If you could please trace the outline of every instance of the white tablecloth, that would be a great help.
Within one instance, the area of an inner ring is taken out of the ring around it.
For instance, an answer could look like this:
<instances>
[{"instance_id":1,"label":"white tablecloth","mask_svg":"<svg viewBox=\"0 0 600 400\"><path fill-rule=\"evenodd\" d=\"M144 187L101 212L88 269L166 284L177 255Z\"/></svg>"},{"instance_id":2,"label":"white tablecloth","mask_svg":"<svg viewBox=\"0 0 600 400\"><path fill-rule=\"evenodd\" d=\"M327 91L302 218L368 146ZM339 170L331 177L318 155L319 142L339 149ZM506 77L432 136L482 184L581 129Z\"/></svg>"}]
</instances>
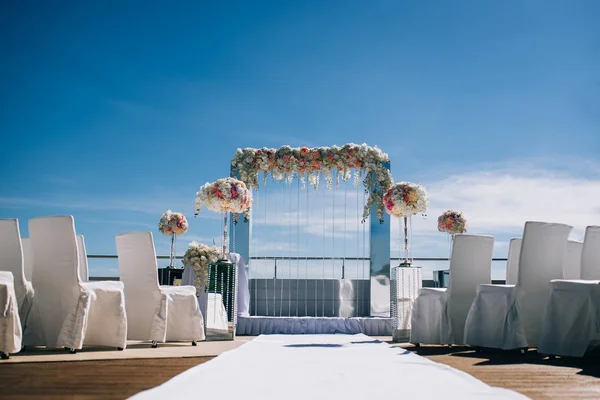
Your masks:
<instances>
[{"instance_id":1,"label":"white tablecloth","mask_svg":"<svg viewBox=\"0 0 600 400\"><path fill-rule=\"evenodd\" d=\"M237 266L238 284L236 302L237 300L237 315L243 317L249 317L249 309L250 297L248 281L248 267L242 257L237 253L230 253L228 256L228 260ZM182 285L190 285L195 286L195 273L193 267L185 267L182 279ZM203 305L201 303L201 309L204 310Z\"/></svg>"}]
</instances>

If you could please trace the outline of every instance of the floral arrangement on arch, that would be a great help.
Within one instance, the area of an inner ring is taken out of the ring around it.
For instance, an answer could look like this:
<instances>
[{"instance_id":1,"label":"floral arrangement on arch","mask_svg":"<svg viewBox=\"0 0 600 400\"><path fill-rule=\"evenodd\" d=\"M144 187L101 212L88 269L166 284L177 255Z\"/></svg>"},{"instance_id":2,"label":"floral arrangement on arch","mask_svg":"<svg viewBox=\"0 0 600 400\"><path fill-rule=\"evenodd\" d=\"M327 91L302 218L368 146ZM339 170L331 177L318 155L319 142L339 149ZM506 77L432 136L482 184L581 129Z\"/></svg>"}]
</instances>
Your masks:
<instances>
[{"instance_id":1,"label":"floral arrangement on arch","mask_svg":"<svg viewBox=\"0 0 600 400\"><path fill-rule=\"evenodd\" d=\"M239 174L240 179L248 184L250 188L259 189L258 176L260 172L268 173L275 179L291 182L295 175L304 183L307 179L313 187L318 188L320 177L323 175L327 181L328 187L331 188L333 180L332 170L336 170L339 175L345 181L350 178L352 169L357 171L356 178L364 177L363 183L366 191L370 194L363 211L363 222L369 217L372 207L376 205L378 220L383 221L384 210L383 201L383 194L393 183L389 168L389 157L377 147L371 147L365 144L359 145L350 143L340 147L336 146L312 148L305 147L295 148L288 146L283 146L278 149L266 148L256 149L252 148L238 149L232 161L232 175Z\"/></svg>"},{"instance_id":2,"label":"floral arrangement on arch","mask_svg":"<svg viewBox=\"0 0 600 400\"><path fill-rule=\"evenodd\" d=\"M237 221L239 214L244 213L245 219L249 218L249 212L252 201L252 194L244 182L233 178L224 178L212 183L207 183L201 187L199 192L197 192L195 201L196 215L198 214L203 206L215 212L232 212L234 222Z\"/></svg>"},{"instance_id":3,"label":"floral arrangement on arch","mask_svg":"<svg viewBox=\"0 0 600 400\"><path fill-rule=\"evenodd\" d=\"M451 210L447 210L441 214L438 218L438 231L453 234L465 233L467 230L467 222L466 218L462 212L458 211Z\"/></svg>"},{"instance_id":4,"label":"floral arrangement on arch","mask_svg":"<svg viewBox=\"0 0 600 400\"><path fill-rule=\"evenodd\" d=\"M183 257L182 262L185 267L193 267L195 274L195 285L198 293L206 287L208 271L208 265L215 262L219 259L220 253L217 247L214 246L210 247L204 244L193 241L190 244Z\"/></svg>"},{"instance_id":5,"label":"floral arrangement on arch","mask_svg":"<svg viewBox=\"0 0 600 400\"><path fill-rule=\"evenodd\" d=\"M420 213L425 215L428 205L428 195L424 187L420 185L406 182L402 182L391 186L383 197L386 211L391 215L397 217L408 217Z\"/></svg>"},{"instance_id":6,"label":"floral arrangement on arch","mask_svg":"<svg viewBox=\"0 0 600 400\"><path fill-rule=\"evenodd\" d=\"M184 234L188 229L188 223L186 217L182 213L174 212L167 210L161 217L159 221L158 226L159 230L166 236L170 236L174 234L179 235Z\"/></svg>"}]
</instances>

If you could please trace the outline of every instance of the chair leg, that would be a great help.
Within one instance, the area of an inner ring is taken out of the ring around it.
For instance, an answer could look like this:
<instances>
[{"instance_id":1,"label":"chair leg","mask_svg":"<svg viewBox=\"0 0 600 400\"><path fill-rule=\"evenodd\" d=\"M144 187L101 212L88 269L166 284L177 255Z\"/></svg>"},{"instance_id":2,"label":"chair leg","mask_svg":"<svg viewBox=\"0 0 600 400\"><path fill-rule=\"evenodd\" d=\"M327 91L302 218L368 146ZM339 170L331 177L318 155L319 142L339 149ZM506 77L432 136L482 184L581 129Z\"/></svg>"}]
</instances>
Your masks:
<instances>
[{"instance_id":1,"label":"chair leg","mask_svg":"<svg viewBox=\"0 0 600 400\"><path fill-rule=\"evenodd\" d=\"M153 348L157 348L158 345L156 341L153 340L152 343L151 347Z\"/></svg>"},{"instance_id":2,"label":"chair leg","mask_svg":"<svg viewBox=\"0 0 600 400\"><path fill-rule=\"evenodd\" d=\"M195 340L194 340L191 342L192 346L197 346L197 344Z\"/></svg>"},{"instance_id":3,"label":"chair leg","mask_svg":"<svg viewBox=\"0 0 600 400\"><path fill-rule=\"evenodd\" d=\"M4 352L0 352L0 359L5 360L9 359L10 357L10 355L9 354Z\"/></svg>"}]
</instances>

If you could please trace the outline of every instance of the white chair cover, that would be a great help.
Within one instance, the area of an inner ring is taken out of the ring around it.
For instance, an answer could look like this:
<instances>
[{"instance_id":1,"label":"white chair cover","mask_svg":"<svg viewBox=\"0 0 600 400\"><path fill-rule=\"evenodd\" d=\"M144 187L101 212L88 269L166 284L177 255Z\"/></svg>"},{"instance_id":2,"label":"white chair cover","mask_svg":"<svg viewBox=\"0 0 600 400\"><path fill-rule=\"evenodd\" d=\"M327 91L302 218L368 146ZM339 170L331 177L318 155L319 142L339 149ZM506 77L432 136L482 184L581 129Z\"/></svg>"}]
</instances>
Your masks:
<instances>
[{"instance_id":1,"label":"white chair cover","mask_svg":"<svg viewBox=\"0 0 600 400\"><path fill-rule=\"evenodd\" d=\"M468 311L476 294L477 286L482 283L489 283L491 279L491 268L494 238L490 236L455 234L450 263L450 281L448 289L438 288L421 288L414 305L411 321L411 343L435 344L463 344L464 326Z\"/></svg>"},{"instance_id":2,"label":"white chair cover","mask_svg":"<svg viewBox=\"0 0 600 400\"><path fill-rule=\"evenodd\" d=\"M522 239L520 238L513 238L510 242L509 247L507 263L506 282L507 285L515 285L517 281L518 275L518 270L520 251L521 251Z\"/></svg>"},{"instance_id":3,"label":"white chair cover","mask_svg":"<svg viewBox=\"0 0 600 400\"><path fill-rule=\"evenodd\" d=\"M580 279L581 275L581 259L583 246L583 242L568 240L567 245L563 262L563 271L564 279L571 280Z\"/></svg>"},{"instance_id":4,"label":"white chair cover","mask_svg":"<svg viewBox=\"0 0 600 400\"><path fill-rule=\"evenodd\" d=\"M160 342L179 340L201 340L205 339L202 316L196 296L196 288L192 286L159 286L157 272L157 264L152 232L133 232L116 235L116 245L119 262L120 278L125 286L128 321L128 338L134 340L149 340Z\"/></svg>"},{"instance_id":5,"label":"white chair cover","mask_svg":"<svg viewBox=\"0 0 600 400\"><path fill-rule=\"evenodd\" d=\"M587 351L600 345L600 227L596 226L587 227L581 255L581 280L554 280L550 283L551 291L548 302L546 315L540 336L538 351L545 354L579 357L583 356Z\"/></svg>"},{"instance_id":6,"label":"white chair cover","mask_svg":"<svg viewBox=\"0 0 600 400\"><path fill-rule=\"evenodd\" d=\"M19 312L14 285L14 278L12 273L7 271L0 271L0 352L7 354L16 353L21 350L22 336L21 322L19 316Z\"/></svg>"},{"instance_id":7,"label":"white chair cover","mask_svg":"<svg viewBox=\"0 0 600 400\"><path fill-rule=\"evenodd\" d=\"M0 219L0 271L7 271L11 272L14 278L14 289L17 301L19 315L23 331L32 306L34 294L34 290L32 284L26 279L25 275L22 246L19 227L17 219Z\"/></svg>"},{"instance_id":8,"label":"white chair cover","mask_svg":"<svg viewBox=\"0 0 600 400\"><path fill-rule=\"evenodd\" d=\"M31 248L31 244L29 238L21 238L22 247L23 255L23 262L25 277L27 281L32 282L33 257L33 251Z\"/></svg>"},{"instance_id":9,"label":"white chair cover","mask_svg":"<svg viewBox=\"0 0 600 400\"><path fill-rule=\"evenodd\" d=\"M491 348L509 349L537 347L540 330L549 293L549 281L563 276L563 261L568 237L572 227L564 224L537 222L526 222L523 237L519 261L517 285L480 285L468 315L465 328L465 341L468 345Z\"/></svg>"},{"instance_id":10,"label":"white chair cover","mask_svg":"<svg viewBox=\"0 0 600 400\"><path fill-rule=\"evenodd\" d=\"M89 281L88 265L87 254L84 237L83 235L77 235L78 257L78 267L80 280L85 282Z\"/></svg>"},{"instance_id":11,"label":"white chair cover","mask_svg":"<svg viewBox=\"0 0 600 400\"><path fill-rule=\"evenodd\" d=\"M123 287L122 282L81 282L78 273L78 251L73 216L54 216L29 219L29 233L34 256L33 285L36 290L36 299L29 318L25 344L30 345L44 345L48 347L62 347L81 349L83 345L96 345L126 348L127 325Z\"/></svg>"}]
</instances>

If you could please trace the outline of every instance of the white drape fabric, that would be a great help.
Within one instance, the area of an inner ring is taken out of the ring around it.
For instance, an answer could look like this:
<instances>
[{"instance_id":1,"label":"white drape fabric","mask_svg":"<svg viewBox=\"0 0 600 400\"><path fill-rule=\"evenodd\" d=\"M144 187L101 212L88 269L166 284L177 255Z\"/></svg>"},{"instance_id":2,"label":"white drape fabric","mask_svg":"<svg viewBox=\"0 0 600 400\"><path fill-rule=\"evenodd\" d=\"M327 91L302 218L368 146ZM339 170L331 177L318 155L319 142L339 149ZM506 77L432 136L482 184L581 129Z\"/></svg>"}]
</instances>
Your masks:
<instances>
[{"instance_id":1,"label":"white drape fabric","mask_svg":"<svg viewBox=\"0 0 600 400\"><path fill-rule=\"evenodd\" d=\"M538 351L544 354L565 356L582 357L588 350L600 346L600 226L589 226L586 230L581 257L581 279L573 280L553 280L550 285L551 290L547 306L546 316L542 327Z\"/></svg>"},{"instance_id":2,"label":"white drape fabric","mask_svg":"<svg viewBox=\"0 0 600 400\"><path fill-rule=\"evenodd\" d=\"M24 328L33 303L34 291L32 284L26 279L24 265L22 244L18 221L17 219L0 219L0 271L8 271L12 273L14 280L14 289L17 301L19 316L23 330Z\"/></svg>"},{"instance_id":3,"label":"white drape fabric","mask_svg":"<svg viewBox=\"0 0 600 400\"><path fill-rule=\"evenodd\" d=\"M23 257L23 264L25 276L26 280L31 283L32 279L33 259L33 251L31 248L31 244L29 238L21 238Z\"/></svg>"},{"instance_id":4,"label":"white drape fabric","mask_svg":"<svg viewBox=\"0 0 600 400\"><path fill-rule=\"evenodd\" d=\"M515 285L517 281L518 276L518 272L519 260L522 242L522 238L514 238L510 241L507 261L506 282L507 285Z\"/></svg>"},{"instance_id":5,"label":"white drape fabric","mask_svg":"<svg viewBox=\"0 0 600 400\"><path fill-rule=\"evenodd\" d=\"M583 242L568 240L565 255L563 261L563 269L564 279L569 280L576 280L581 278L581 259L583 246Z\"/></svg>"},{"instance_id":6,"label":"white drape fabric","mask_svg":"<svg viewBox=\"0 0 600 400\"><path fill-rule=\"evenodd\" d=\"M537 222L526 222L523 237L519 261L517 285L480 285L468 315L465 327L465 343L470 345L489 348L512 349L530 347L537 347L541 327L549 294L549 281L563 277L563 262L568 237L572 227L564 224Z\"/></svg>"},{"instance_id":7,"label":"white drape fabric","mask_svg":"<svg viewBox=\"0 0 600 400\"><path fill-rule=\"evenodd\" d=\"M137 394L131 399L140 400L186 399L307 400L341 399L345 400L414 399L528 399L521 394L505 389L492 387L466 373L432 361L404 349L380 342L370 337L360 335L262 335L252 341L188 370L157 387Z\"/></svg>"},{"instance_id":8,"label":"white drape fabric","mask_svg":"<svg viewBox=\"0 0 600 400\"><path fill-rule=\"evenodd\" d=\"M14 285L14 278L12 273L7 271L0 271L0 352L8 354L20 352L22 341L22 330L19 315L18 305Z\"/></svg>"},{"instance_id":9,"label":"white drape fabric","mask_svg":"<svg viewBox=\"0 0 600 400\"><path fill-rule=\"evenodd\" d=\"M196 296L196 288L192 286L159 286L157 272L157 264L152 232L133 232L116 235L116 244L119 263L120 277L125 286L127 315L128 321L128 338L134 340L149 340L160 342L182 340L201 340L205 338L202 318Z\"/></svg>"},{"instance_id":10,"label":"white drape fabric","mask_svg":"<svg viewBox=\"0 0 600 400\"><path fill-rule=\"evenodd\" d=\"M126 348L127 325L123 287L122 282L81 282L78 273L78 249L73 216L54 216L29 219L29 230L34 262L33 271L33 285L36 291L36 295L25 333L25 344L81 349L83 345L95 345Z\"/></svg>"},{"instance_id":11,"label":"white drape fabric","mask_svg":"<svg viewBox=\"0 0 600 400\"><path fill-rule=\"evenodd\" d=\"M84 235L77 235L78 257L78 268L80 280L85 282L90 280L89 279L87 253L85 244Z\"/></svg>"},{"instance_id":12,"label":"white drape fabric","mask_svg":"<svg viewBox=\"0 0 600 400\"><path fill-rule=\"evenodd\" d=\"M291 334L295 335L316 334L355 334L362 333L374 336L390 336L393 334L392 319L375 317L361 318L314 317L280 317L255 316L251 317L238 317L236 331L236 335L243 335L256 336L262 334Z\"/></svg>"},{"instance_id":13,"label":"white drape fabric","mask_svg":"<svg viewBox=\"0 0 600 400\"><path fill-rule=\"evenodd\" d=\"M479 284L491 282L491 267L494 239L490 236L457 234L454 239L450 264L450 282L448 288L422 288L414 305L411 322L411 343L434 344L463 344L465 321L474 298Z\"/></svg>"}]
</instances>

